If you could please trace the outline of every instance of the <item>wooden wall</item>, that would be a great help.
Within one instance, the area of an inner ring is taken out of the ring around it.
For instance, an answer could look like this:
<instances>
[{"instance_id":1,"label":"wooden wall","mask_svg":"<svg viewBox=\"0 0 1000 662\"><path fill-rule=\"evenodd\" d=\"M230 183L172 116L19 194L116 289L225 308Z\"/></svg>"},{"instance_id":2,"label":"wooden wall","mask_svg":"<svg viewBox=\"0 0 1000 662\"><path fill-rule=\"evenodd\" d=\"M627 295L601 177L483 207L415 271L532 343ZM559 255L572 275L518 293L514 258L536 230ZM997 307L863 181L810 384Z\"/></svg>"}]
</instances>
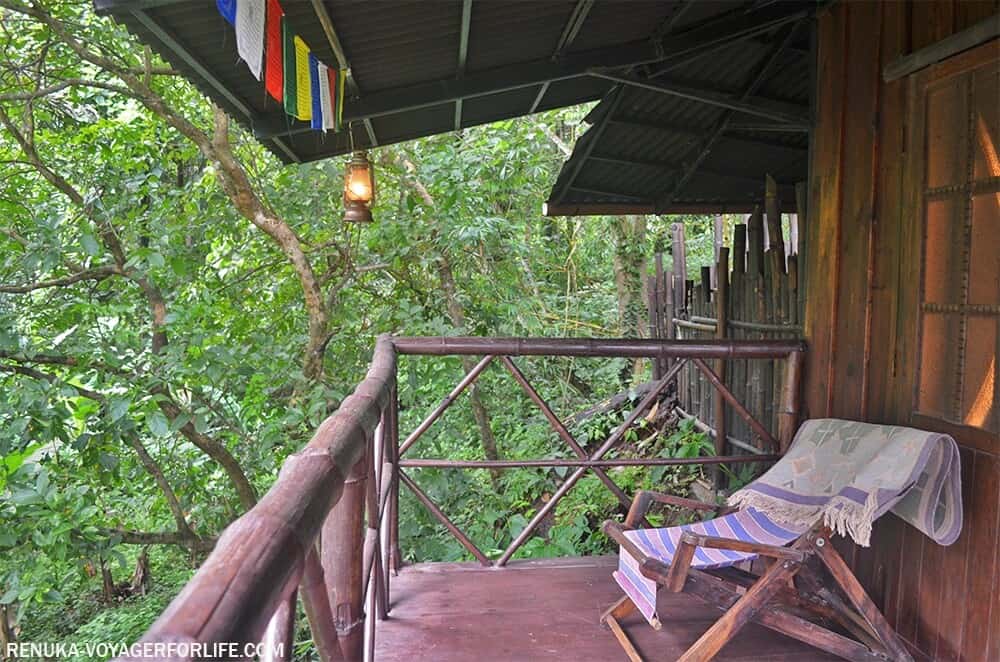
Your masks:
<instances>
[{"instance_id":1,"label":"wooden wall","mask_svg":"<svg viewBox=\"0 0 1000 662\"><path fill-rule=\"evenodd\" d=\"M914 365L919 357L917 343L922 221L905 181L907 79L885 84L880 75L885 64L1000 12L1000 2L939 0L841 1L819 17L817 25L816 126L813 138L805 263L806 291L805 332L810 348L805 394L809 417L833 416L899 424L913 424ZM917 653L931 659L1000 660L1000 442L995 437L975 440L956 434L962 448L965 528L957 544L943 548L891 515L877 523L872 548L845 548L844 553L889 620Z\"/></svg>"}]
</instances>

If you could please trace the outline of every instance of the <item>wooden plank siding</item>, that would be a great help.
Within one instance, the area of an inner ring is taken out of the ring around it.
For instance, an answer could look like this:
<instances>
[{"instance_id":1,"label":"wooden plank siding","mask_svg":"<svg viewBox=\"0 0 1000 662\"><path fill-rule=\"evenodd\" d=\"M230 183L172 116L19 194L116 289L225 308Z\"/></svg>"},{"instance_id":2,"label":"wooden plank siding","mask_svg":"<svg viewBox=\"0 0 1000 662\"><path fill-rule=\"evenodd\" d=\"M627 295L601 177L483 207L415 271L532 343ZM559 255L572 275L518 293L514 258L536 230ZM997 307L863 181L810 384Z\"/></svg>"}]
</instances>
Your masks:
<instances>
[{"instance_id":1,"label":"wooden plank siding","mask_svg":"<svg viewBox=\"0 0 1000 662\"><path fill-rule=\"evenodd\" d=\"M886 84L881 77L884 65L1000 12L1000 1L909 0L878 2L838 2L816 19L816 95L805 260L805 335L810 347L804 397L808 417L831 416L926 427L928 420L915 414L920 338L924 227L923 206L924 171L922 134L924 130L923 87L929 75L943 76L1000 51L996 41L937 64L938 73L920 72ZM949 427L961 446L965 527L957 543L945 549L894 517L883 518L876 527L871 548L842 550L862 582L919 659L1000 661L1000 441L995 434L960 426Z\"/></svg>"}]
</instances>

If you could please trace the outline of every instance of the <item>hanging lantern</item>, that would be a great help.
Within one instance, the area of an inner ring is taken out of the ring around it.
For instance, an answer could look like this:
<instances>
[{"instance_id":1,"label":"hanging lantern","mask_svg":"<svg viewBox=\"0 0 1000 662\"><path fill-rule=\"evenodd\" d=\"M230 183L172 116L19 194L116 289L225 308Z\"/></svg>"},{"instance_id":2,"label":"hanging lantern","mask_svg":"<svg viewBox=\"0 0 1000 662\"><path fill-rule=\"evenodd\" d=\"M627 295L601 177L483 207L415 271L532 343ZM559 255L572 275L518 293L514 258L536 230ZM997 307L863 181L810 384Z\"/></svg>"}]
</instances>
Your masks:
<instances>
[{"instance_id":1,"label":"hanging lantern","mask_svg":"<svg viewBox=\"0 0 1000 662\"><path fill-rule=\"evenodd\" d=\"M369 223L373 221L371 210L375 195L375 184L373 166L369 160L365 151L355 151L346 166L343 199L345 207L344 222Z\"/></svg>"}]
</instances>

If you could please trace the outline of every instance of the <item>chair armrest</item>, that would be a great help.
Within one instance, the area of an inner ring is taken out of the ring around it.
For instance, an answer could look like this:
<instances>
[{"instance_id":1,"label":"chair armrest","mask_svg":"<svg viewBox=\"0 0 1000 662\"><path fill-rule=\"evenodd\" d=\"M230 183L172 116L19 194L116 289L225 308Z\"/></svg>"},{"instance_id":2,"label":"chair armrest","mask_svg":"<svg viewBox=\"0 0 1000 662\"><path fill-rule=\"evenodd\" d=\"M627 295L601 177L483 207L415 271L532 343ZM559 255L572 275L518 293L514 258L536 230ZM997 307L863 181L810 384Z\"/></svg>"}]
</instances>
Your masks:
<instances>
[{"instance_id":1,"label":"chair armrest","mask_svg":"<svg viewBox=\"0 0 1000 662\"><path fill-rule=\"evenodd\" d=\"M794 561L801 563L806 559L807 554L798 550L785 547L750 542L728 538L702 535L685 530L680 539L681 543L699 547L713 548L758 554L778 559Z\"/></svg>"},{"instance_id":2,"label":"chair armrest","mask_svg":"<svg viewBox=\"0 0 1000 662\"><path fill-rule=\"evenodd\" d=\"M606 520L602 526L603 532L621 545L623 549L631 555L638 562L640 573L648 578L662 582L669 570L668 566L658 559L648 556L634 543L625 536L625 531L632 529L624 526L612 520Z\"/></svg>"},{"instance_id":3,"label":"chair armrest","mask_svg":"<svg viewBox=\"0 0 1000 662\"><path fill-rule=\"evenodd\" d=\"M630 530L632 527L624 527L620 524L612 520L606 520L602 525L602 531L625 549L640 564L650 558L634 543L625 536L625 531Z\"/></svg>"},{"instance_id":4,"label":"chair armrest","mask_svg":"<svg viewBox=\"0 0 1000 662\"><path fill-rule=\"evenodd\" d=\"M647 513L653 502L694 510L718 512L721 507L713 504L648 490L640 490L634 497L625 521L626 527L634 527Z\"/></svg>"}]
</instances>

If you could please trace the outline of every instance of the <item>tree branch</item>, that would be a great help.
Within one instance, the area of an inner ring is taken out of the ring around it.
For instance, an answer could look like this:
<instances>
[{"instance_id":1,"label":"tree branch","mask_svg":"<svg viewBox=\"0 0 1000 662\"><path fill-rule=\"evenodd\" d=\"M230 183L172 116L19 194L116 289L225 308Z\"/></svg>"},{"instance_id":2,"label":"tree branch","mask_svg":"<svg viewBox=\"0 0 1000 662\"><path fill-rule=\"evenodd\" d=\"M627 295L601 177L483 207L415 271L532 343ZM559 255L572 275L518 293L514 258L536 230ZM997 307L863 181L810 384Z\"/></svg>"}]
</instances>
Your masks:
<instances>
[{"instance_id":1,"label":"tree branch","mask_svg":"<svg viewBox=\"0 0 1000 662\"><path fill-rule=\"evenodd\" d=\"M189 540L198 538L190 527L174 491L167 480L164 472L135 434L125 436L125 441L134 451L145 469L151 475L163 494L169 509L174 519L179 533ZM64 380L61 380L55 376L26 366L12 365L0 363L0 369L30 377L53 384L57 383L71 387L81 395L97 402L103 407L107 405L107 397L103 394Z\"/></svg>"},{"instance_id":2,"label":"tree branch","mask_svg":"<svg viewBox=\"0 0 1000 662\"><path fill-rule=\"evenodd\" d=\"M203 538L193 534L187 535L180 532L143 532L124 529L106 529L104 533L109 536L118 536L124 544L140 545L159 544L174 544L183 546L196 551L205 552L209 551L215 546L216 538Z\"/></svg>"},{"instance_id":3,"label":"tree branch","mask_svg":"<svg viewBox=\"0 0 1000 662\"><path fill-rule=\"evenodd\" d=\"M122 275L121 270L115 265L106 265L100 267L84 270L65 277L40 281L23 285L0 285L0 293L23 294L42 289L54 287L64 287L85 280L101 281L113 275Z\"/></svg>"},{"instance_id":4,"label":"tree branch","mask_svg":"<svg viewBox=\"0 0 1000 662\"><path fill-rule=\"evenodd\" d=\"M0 102L19 101L30 101L57 93L71 87L87 87L112 91L122 95L134 98L135 94L125 87L111 83L78 78L64 80L46 87L41 87L29 92L21 92L0 94Z\"/></svg>"}]
</instances>

